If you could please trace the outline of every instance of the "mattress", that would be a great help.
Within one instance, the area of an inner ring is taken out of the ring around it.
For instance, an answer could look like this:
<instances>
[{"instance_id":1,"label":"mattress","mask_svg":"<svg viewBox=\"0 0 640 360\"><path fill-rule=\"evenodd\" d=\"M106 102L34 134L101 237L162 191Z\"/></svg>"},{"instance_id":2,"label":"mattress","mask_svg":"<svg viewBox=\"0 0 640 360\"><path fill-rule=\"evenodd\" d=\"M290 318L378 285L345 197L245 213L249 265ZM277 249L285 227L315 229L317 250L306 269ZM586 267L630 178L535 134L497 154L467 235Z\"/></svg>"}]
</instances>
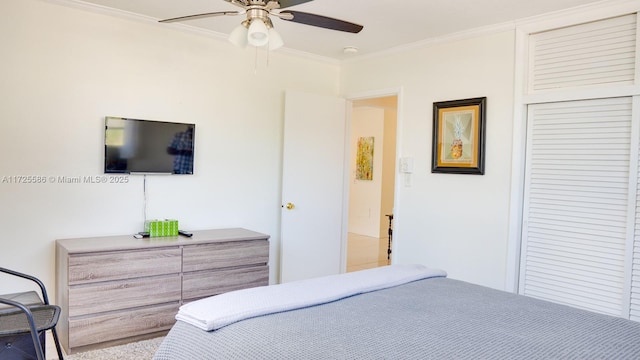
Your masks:
<instances>
[{"instance_id":1,"label":"mattress","mask_svg":"<svg viewBox=\"0 0 640 360\"><path fill-rule=\"evenodd\" d=\"M174 325L154 356L154 360L264 359L640 359L640 323L565 306L442 277L436 277L348 297L340 300L294 310L274 313L239 321L214 331L205 331L182 321Z\"/></svg>"}]
</instances>

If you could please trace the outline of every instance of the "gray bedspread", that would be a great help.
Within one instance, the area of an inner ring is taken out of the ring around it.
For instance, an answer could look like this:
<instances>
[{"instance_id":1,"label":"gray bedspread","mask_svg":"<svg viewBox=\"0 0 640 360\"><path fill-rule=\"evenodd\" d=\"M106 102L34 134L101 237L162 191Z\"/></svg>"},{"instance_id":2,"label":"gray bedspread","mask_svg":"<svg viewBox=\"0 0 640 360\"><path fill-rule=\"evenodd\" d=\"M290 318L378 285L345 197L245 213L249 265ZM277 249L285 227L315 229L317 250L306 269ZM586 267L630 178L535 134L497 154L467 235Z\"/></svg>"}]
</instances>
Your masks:
<instances>
[{"instance_id":1,"label":"gray bedspread","mask_svg":"<svg viewBox=\"0 0 640 360\"><path fill-rule=\"evenodd\" d=\"M248 319L208 333L184 322L178 321L158 349L153 360L264 359L615 359L640 359L640 323L572 308L446 278L432 278L352 297L326 304Z\"/></svg>"}]
</instances>

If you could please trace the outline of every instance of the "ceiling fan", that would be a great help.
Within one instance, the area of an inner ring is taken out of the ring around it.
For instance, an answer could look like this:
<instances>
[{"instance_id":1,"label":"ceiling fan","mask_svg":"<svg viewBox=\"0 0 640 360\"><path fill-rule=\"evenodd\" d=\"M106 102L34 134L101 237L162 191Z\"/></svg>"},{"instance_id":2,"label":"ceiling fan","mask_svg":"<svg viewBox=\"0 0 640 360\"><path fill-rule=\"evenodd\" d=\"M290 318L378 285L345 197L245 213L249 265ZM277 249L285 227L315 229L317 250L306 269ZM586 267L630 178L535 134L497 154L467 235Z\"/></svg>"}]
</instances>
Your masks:
<instances>
[{"instance_id":1,"label":"ceiling fan","mask_svg":"<svg viewBox=\"0 0 640 360\"><path fill-rule=\"evenodd\" d=\"M285 43L275 30L270 15L288 21L323 28L352 33L358 33L363 29L362 25L320 15L290 10L281 10L297 5L312 1L313 0L222 0L242 8L242 10L213 12L177 17L158 21L162 23L167 23L211 17L233 15L246 15L246 19L232 31L229 37L229 41L238 46L243 47L247 44L258 47L267 45L270 51L280 47Z\"/></svg>"}]
</instances>

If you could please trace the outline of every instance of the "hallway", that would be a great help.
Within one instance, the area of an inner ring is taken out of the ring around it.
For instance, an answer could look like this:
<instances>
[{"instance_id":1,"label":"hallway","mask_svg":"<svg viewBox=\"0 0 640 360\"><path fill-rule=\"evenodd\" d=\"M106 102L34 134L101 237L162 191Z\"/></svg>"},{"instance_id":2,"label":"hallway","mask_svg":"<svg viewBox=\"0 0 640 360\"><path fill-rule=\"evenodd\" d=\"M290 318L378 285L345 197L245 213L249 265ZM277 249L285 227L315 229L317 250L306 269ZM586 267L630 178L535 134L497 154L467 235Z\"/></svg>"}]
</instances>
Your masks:
<instances>
[{"instance_id":1,"label":"hallway","mask_svg":"<svg viewBox=\"0 0 640 360\"><path fill-rule=\"evenodd\" d=\"M388 238L383 238L379 239L354 233L348 233L347 260L347 272L349 272L371 268L387 265L391 263L387 259Z\"/></svg>"}]
</instances>

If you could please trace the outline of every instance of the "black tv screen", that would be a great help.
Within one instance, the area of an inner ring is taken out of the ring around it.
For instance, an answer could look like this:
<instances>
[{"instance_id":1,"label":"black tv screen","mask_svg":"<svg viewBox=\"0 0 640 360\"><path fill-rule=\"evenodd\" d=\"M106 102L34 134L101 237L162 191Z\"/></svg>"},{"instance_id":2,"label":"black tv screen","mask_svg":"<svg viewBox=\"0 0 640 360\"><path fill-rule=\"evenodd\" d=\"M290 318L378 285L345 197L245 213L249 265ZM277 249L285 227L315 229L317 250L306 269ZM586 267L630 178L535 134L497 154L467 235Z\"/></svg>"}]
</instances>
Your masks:
<instances>
[{"instance_id":1,"label":"black tv screen","mask_svg":"<svg viewBox=\"0 0 640 360\"><path fill-rule=\"evenodd\" d=\"M104 168L105 173L140 173L193 174L194 154L195 124L166 122L115 117L105 117L105 155Z\"/></svg>"}]
</instances>

